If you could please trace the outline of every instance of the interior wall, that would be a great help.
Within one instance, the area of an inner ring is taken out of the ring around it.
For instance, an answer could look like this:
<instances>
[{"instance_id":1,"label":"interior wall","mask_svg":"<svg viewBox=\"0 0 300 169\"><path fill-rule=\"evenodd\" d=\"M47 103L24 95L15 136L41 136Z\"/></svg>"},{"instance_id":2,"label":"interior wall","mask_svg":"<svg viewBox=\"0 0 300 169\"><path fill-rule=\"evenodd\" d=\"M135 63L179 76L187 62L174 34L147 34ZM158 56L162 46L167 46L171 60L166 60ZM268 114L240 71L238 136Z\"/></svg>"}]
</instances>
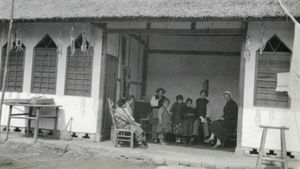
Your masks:
<instances>
[{"instance_id":1,"label":"interior wall","mask_svg":"<svg viewBox=\"0 0 300 169\"><path fill-rule=\"evenodd\" d=\"M287 149L294 152L300 152L300 124L300 112L289 108L276 108L258 107L254 106L255 75L256 63L256 53L260 46L260 35L261 22L253 22L248 22L248 33L250 33L251 41L250 45L251 53L250 59L246 61L245 68L244 102L243 121L243 125L242 146L245 148L258 148L260 144L262 130L258 125L263 125L286 126L290 128L286 133ZM294 25L292 22L280 21L274 22L264 22L265 28L265 39L268 40L275 34L292 50L293 45L294 33ZM279 131L274 130L270 130L267 135L266 146L267 149L280 150L280 138ZM291 104L299 104L291 97Z\"/></svg>"},{"instance_id":2,"label":"interior wall","mask_svg":"<svg viewBox=\"0 0 300 169\"><path fill-rule=\"evenodd\" d=\"M147 81L147 95L150 97L155 94L155 90L160 87L165 88L168 92L164 95L171 100L171 104L175 102L177 94L182 94L186 100L187 96L194 100L200 97L199 96L204 80L209 79L209 99L212 105L213 113L213 119L220 117L223 113L223 108L225 103L222 97L223 92L227 90L232 92L234 100L238 101L239 70L240 66L240 56L193 55L171 54L149 54ZM219 37L215 36L211 37L205 36L179 36L157 35L150 35L150 49L161 50L209 51L240 52L241 48L241 37Z\"/></svg>"},{"instance_id":3,"label":"interior wall","mask_svg":"<svg viewBox=\"0 0 300 169\"><path fill-rule=\"evenodd\" d=\"M56 104L63 106L59 112L58 129L60 129L64 127L71 117L73 117L72 126L72 132L95 133L96 131L99 91L100 77L100 72L101 66L100 66L102 43L102 31L96 28L95 33L98 37L93 37L95 40L92 79L92 93L90 97L70 96L66 96L64 93L65 79L67 55L67 49L70 44L70 31L73 24L71 23L16 23L13 30L20 28L22 36L22 41L26 47L24 70L23 92L19 93L13 92L7 92L5 98L8 99L22 98L27 99L36 96L44 96L55 99ZM56 93L55 95L43 94L35 94L30 92L33 57L34 46L47 34L51 37L56 44L58 44L59 32L62 31L63 39L62 52L62 56L58 57L57 74ZM83 30L86 30L87 39L90 41L90 23L76 23L74 33L75 38L82 33ZM41 119L40 128L53 129L53 120ZM25 120L13 119L10 125L14 126L25 127ZM6 125L7 121L7 114L8 110L6 105L3 110L1 125ZM23 107L14 108L14 113L27 111ZM0 27L1 31L5 27L6 32L8 29L8 25L2 24ZM43 110L44 114L54 113L53 110ZM3 38L1 33L0 38ZM4 44L1 44L2 47ZM32 125L34 125L34 121Z\"/></svg>"}]
</instances>

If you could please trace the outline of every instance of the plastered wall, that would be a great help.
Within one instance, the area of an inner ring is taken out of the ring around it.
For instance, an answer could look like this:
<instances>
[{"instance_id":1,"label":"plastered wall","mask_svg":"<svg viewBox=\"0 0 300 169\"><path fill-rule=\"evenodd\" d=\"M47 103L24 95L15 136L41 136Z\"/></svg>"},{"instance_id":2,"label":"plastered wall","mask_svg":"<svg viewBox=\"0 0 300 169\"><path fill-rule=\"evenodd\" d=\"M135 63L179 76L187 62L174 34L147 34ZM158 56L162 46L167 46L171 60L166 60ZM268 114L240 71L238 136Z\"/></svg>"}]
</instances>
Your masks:
<instances>
[{"instance_id":1,"label":"plastered wall","mask_svg":"<svg viewBox=\"0 0 300 169\"><path fill-rule=\"evenodd\" d=\"M232 92L234 100L238 101L239 70L240 66L240 56L195 55L171 54L150 54L148 62L147 87L147 95L149 96L154 95L157 88L162 87L167 90L166 96L171 100L171 104L175 102L177 94L182 94L185 99L190 96L195 102L195 99L199 98L199 94L202 89L203 82L207 79L209 80L209 99L212 105L213 113L213 119L220 117L223 113L223 108L225 103L222 97L223 92L227 90ZM242 37L227 37L205 36L180 36L158 35L150 35L150 50L166 50L201 51L210 51L235 52L239 53L241 49L241 41Z\"/></svg>"},{"instance_id":2,"label":"plastered wall","mask_svg":"<svg viewBox=\"0 0 300 169\"><path fill-rule=\"evenodd\" d=\"M70 118L73 117L72 127L72 131L77 132L92 133L96 133L96 124L98 105L100 74L100 66L102 42L102 31L96 28L95 33L95 40L93 65L92 80L92 93L90 97L68 96L64 95L65 78L66 68L66 61L67 49L70 44L70 31L73 24L65 23L18 23L14 25L14 31L18 28L20 28L22 36L22 41L26 47L24 74L23 93L7 92L5 98L9 99L20 98L30 98L34 96L44 96L55 99L56 104L63 106L59 113L58 129L64 127ZM32 69L33 57L33 50L35 45L47 34L53 39L56 44L58 44L59 31L63 31L63 43L62 56L58 58L57 81L56 95L32 94L30 93ZM77 37L85 29L88 40L90 40L90 23L76 23L75 26L74 36ZM40 123L40 127L50 129L53 127L53 120L42 119ZM13 119L11 123L12 126L16 126L25 127L25 120L19 120ZM3 110L1 125L6 125L7 121L7 114L8 110L6 105ZM17 107L13 112L26 112L23 107ZM43 113L50 114L55 112L52 110L45 110L44 108ZM5 27L6 32L8 30L7 25L2 24L0 27L1 31ZM2 47L4 44L1 44Z\"/></svg>"},{"instance_id":3,"label":"plastered wall","mask_svg":"<svg viewBox=\"0 0 300 169\"><path fill-rule=\"evenodd\" d=\"M260 124L264 125L285 126L291 128L286 132L287 150L295 152L300 152L300 112L289 108L274 108L258 107L254 106L255 75L256 61L256 52L260 46L259 39L260 41L260 32L261 22L248 22L248 31L251 37L251 45L250 43L251 54L250 59L246 61L245 66L245 75L244 98L243 124L242 135L242 146L245 148L257 148L259 147L262 131L259 127ZM268 41L275 33L292 51L293 47L294 25L290 22L280 21L282 22L264 22L265 28L265 37ZM267 149L280 150L280 137L279 132L274 130L270 130L267 135L266 146ZM291 104L299 104L292 97Z\"/></svg>"}]
</instances>

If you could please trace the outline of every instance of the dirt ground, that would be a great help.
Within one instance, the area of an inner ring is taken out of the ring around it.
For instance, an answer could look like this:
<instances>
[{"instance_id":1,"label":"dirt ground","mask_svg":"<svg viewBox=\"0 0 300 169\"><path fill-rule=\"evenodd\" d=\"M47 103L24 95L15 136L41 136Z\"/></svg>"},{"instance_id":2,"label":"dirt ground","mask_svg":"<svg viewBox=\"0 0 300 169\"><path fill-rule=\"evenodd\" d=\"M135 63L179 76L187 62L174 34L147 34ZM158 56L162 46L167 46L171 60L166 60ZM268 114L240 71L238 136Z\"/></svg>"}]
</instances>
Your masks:
<instances>
[{"instance_id":1,"label":"dirt ground","mask_svg":"<svg viewBox=\"0 0 300 169\"><path fill-rule=\"evenodd\" d=\"M0 142L0 168L3 169L54 169L92 169L96 168L107 169L113 169L117 168L128 169L136 169L140 168L147 169L154 169L159 167L148 161L144 161L143 159L137 160L132 160L120 157L113 157L106 155L99 155L99 153L90 152L84 149L80 151L71 150L66 147L65 149L44 147L41 145L29 145L15 143L5 142Z\"/></svg>"}]
</instances>

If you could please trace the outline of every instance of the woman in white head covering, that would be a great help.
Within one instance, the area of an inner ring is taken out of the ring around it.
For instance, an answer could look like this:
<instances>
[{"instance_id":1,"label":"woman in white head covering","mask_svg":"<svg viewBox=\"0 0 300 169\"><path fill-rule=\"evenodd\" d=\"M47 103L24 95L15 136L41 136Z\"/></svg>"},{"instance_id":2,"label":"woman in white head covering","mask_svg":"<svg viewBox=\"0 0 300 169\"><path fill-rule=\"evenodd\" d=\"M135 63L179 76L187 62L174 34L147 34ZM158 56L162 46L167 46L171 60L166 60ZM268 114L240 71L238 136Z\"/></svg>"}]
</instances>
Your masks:
<instances>
[{"instance_id":1,"label":"woman in white head covering","mask_svg":"<svg viewBox=\"0 0 300 169\"><path fill-rule=\"evenodd\" d=\"M209 127L212 133L210 138L204 141L207 143L214 143L215 136L217 138L217 142L216 143L212 148L221 148L225 145L221 143L224 143L228 138L230 133L236 129L237 127L238 107L237 103L233 100L232 101L232 96L231 92L227 91L223 93L223 98L226 102L226 104L223 110L224 113L222 117L212 123Z\"/></svg>"}]
</instances>

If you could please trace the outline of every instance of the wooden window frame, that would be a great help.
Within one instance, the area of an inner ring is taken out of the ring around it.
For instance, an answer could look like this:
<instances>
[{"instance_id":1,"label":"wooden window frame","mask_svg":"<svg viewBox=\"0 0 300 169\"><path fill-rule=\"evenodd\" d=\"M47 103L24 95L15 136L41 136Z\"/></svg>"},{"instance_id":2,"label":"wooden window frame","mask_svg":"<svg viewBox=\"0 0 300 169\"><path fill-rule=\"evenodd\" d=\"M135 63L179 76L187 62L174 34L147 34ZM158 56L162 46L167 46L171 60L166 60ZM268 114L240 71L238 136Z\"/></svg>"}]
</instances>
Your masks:
<instances>
[{"instance_id":1,"label":"wooden window frame","mask_svg":"<svg viewBox=\"0 0 300 169\"><path fill-rule=\"evenodd\" d=\"M23 55L22 70L21 69L19 70L18 71L22 71L22 77L21 86L20 85L21 89L22 90L18 91L16 89L16 85L14 85L14 90L10 90L8 85L7 83L9 83L9 82L8 78L7 78L6 83L6 91L10 92L14 92L21 93L23 92L24 78L25 62L26 54L26 47L23 45L22 44L23 50ZM2 47L1 55L2 63L3 64L2 66L5 64L5 60L7 49L7 44L5 48L5 46ZM0 87L1 87L0 91L2 90L3 76L4 71L0 70L2 71L1 75L0 79L1 77L0 84L1 82ZM7 77L10 77L9 76L10 70L8 70L8 72ZM15 78L14 83L16 84L16 77L17 77L19 76L15 76ZM8 69L9 69L10 64L9 66L8 64ZM9 62L8 62L9 64L11 63ZM2 69L4 68L3 66L2 68ZM15 50L17 49L12 49ZM16 72L16 71L18 70L14 71Z\"/></svg>"},{"instance_id":2,"label":"wooden window frame","mask_svg":"<svg viewBox=\"0 0 300 169\"><path fill-rule=\"evenodd\" d=\"M41 92L41 86L39 92L33 91L34 83L35 64L36 56L36 49L48 49L49 53L51 48L53 50L55 49L56 52L57 48L57 47L55 48L39 47L34 47L33 52L33 57L32 68L31 81L31 85L30 90L31 88L31 93L41 94L54 95L56 94L57 88L57 81L58 65L58 58L56 53L56 64L55 62L56 69L52 71L47 71L48 75L48 79L50 73L55 73L55 86L54 91L53 93L49 93L49 85L47 88L47 92ZM43 41L48 35L51 38L54 43L55 43L51 37L47 34L39 42L36 46L38 46L42 40ZM51 55L50 58L49 62L51 62ZM47 84L49 84L48 81ZM41 80L40 82L42 82Z\"/></svg>"},{"instance_id":3,"label":"wooden window frame","mask_svg":"<svg viewBox=\"0 0 300 169\"><path fill-rule=\"evenodd\" d=\"M265 105L259 104L257 104L257 91L258 75L258 70L259 66L258 64L260 55L261 55L258 50L256 53L255 71L255 76L254 93L254 106L257 107L262 107L277 108L288 109L290 108L291 100L289 96L288 95L287 106L280 106L276 105L278 106L263 104ZM272 54L270 53L279 55L282 54L286 55L288 54L290 58L290 64L291 62L291 56L292 56L291 52L264 52L261 54ZM290 67L289 68L290 70ZM276 81L277 83L277 80Z\"/></svg>"},{"instance_id":4,"label":"wooden window frame","mask_svg":"<svg viewBox=\"0 0 300 169\"><path fill-rule=\"evenodd\" d=\"M93 70L94 54L94 49L91 49L93 50L88 52L90 52L89 55L85 56L86 58L83 59L90 59L91 64L90 71L90 79L89 94L87 95L82 95L82 92L81 95L75 94L76 93L72 94L67 93L68 87L67 89L68 82L67 84L68 77L68 73L71 73L68 71L69 63L69 57L76 57L74 53L74 56L70 56L70 47L68 47L67 50L66 68L65 79L65 85L64 94L68 96L72 96L85 97L91 97L92 91L93 74ZM76 50L82 50L79 48L75 48L75 53L77 52ZM82 75L86 73L84 72L80 72ZM75 74L76 74L76 71L71 71ZM84 89L82 87L81 92L84 91L82 90ZM82 86L83 87L83 84L81 84ZM84 80L84 78L81 79ZM77 80L75 79L74 79L75 81ZM75 90L75 89L76 88L72 89ZM75 86L75 83L74 84Z\"/></svg>"}]
</instances>

